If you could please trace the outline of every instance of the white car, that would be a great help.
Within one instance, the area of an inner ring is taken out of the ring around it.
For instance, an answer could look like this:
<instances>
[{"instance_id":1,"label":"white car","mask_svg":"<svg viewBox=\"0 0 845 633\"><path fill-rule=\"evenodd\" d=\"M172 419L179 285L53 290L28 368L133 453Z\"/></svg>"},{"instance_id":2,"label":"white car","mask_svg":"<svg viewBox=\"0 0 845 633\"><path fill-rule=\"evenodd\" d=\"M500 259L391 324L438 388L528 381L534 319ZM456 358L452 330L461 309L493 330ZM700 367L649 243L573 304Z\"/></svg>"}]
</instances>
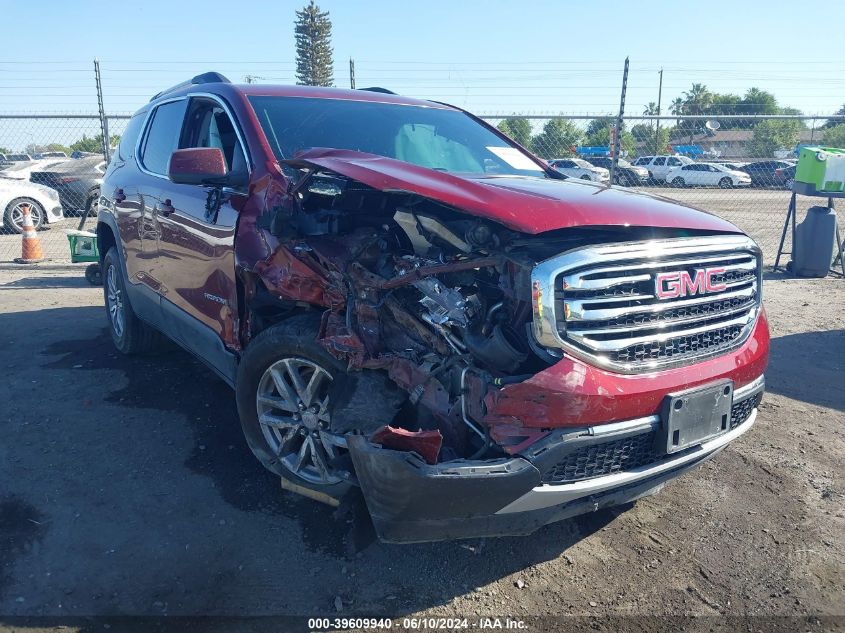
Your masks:
<instances>
[{"instance_id":1,"label":"white car","mask_svg":"<svg viewBox=\"0 0 845 633\"><path fill-rule=\"evenodd\" d=\"M0 233L20 233L22 229L25 206L29 206L33 223L37 229L46 224L56 222L63 219L63 211L57 191L48 187L26 181L6 177L0 174L0 212L2 212L2 222L0 222Z\"/></svg>"},{"instance_id":2,"label":"white car","mask_svg":"<svg viewBox=\"0 0 845 633\"><path fill-rule=\"evenodd\" d=\"M7 178L22 180L29 180L32 172L44 170L61 162L71 161L67 159L46 158L42 159L18 162L10 164L3 168L0 172L0 176Z\"/></svg>"},{"instance_id":3,"label":"white car","mask_svg":"<svg viewBox=\"0 0 845 633\"><path fill-rule=\"evenodd\" d=\"M562 158L549 160L549 165L557 171L571 178L573 178L605 183L609 180L609 171L604 168L594 166L585 160L577 158Z\"/></svg>"},{"instance_id":4,"label":"white car","mask_svg":"<svg viewBox=\"0 0 845 633\"><path fill-rule=\"evenodd\" d=\"M666 181L673 186L677 187L692 186L717 186L724 189L742 186L750 186L751 178L747 173L730 169L719 164L699 163L694 163L675 168L667 174Z\"/></svg>"},{"instance_id":5,"label":"white car","mask_svg":"<svg viewBox=\"0 0 845 633\"><path fill-rule=\"evenodd\" d=\"M645 156L637 158L632 164L636 166L643 167L648 170L649 174L650 180L654 182L660 182L667 181L667 175L671 170L684 165L692 164L694 162L687 157L678 155L658 155L656 156Z\"/></svg>"}]
</instances>

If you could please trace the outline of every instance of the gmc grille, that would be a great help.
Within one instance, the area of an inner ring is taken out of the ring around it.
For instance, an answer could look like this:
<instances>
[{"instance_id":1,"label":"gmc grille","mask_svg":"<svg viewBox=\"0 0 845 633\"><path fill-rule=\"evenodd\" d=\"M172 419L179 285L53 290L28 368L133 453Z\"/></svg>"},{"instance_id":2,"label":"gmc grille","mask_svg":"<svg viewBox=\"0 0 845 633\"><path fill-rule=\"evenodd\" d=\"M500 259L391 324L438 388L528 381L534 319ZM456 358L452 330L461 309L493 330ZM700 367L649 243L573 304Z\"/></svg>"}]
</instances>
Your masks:
<instances>
[{"instance_id":1,"label":"gmc grille","mask_svg":"<svg viewBox=\"0 0 845 633\"><path fill-rule=\"evenodd\" d=\"M533 272L534 316L535 337L541 345L561 348L589 362L625 373L635 373L688 363L727 352L743 343L753 327L761 302L761 264L759 250L751 239L744 236L730 235L593 246L571 251L537 265Z\"/></svg>"}]
</instances>

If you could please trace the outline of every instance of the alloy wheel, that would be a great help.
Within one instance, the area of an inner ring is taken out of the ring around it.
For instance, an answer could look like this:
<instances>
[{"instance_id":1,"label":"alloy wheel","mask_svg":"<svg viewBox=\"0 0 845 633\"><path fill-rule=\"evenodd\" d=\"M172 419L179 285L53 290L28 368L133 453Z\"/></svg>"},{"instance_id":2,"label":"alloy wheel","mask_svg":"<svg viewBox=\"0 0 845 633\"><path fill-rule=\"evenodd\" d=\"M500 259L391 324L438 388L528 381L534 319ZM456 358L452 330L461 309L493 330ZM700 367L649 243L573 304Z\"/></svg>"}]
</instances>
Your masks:
<instances>
[{"instance_id":1,"label":"alloy wheel","mask_svg":"<svg viewBox=\"0 0 845 633\"><path fill-rule=\"evenodd\" d=\"M112 328L116 336L120 338L123 334L125 323L125 319L122 290L117 277L118 273L114 265L109 265L107 273L107 307Z\"/></svg>"},{"instance_id":2,"label":"alloy wheel","mask_svg":"<svg viewBox=\"0 0 845 633\"><path fill-rule=\"evenodd\" d=\"M37 206L31 203L25 202L18 202L11 210L9 216L10 221L16 231L21 232L23 228L24 216L24 209L28 207L29 209L33 224L36 230L40 228L43 222L42 210Z\"/></svg>"},{"instance_id":3,"label":"alloy wheel","mask_svg":"<svg viewBox=\"0 0 845 633\"><path fill-rule=\"evenodd\" d=\"M332 467L332 463L339 455L346 442L342 438L330 432L329 394L332 378L328 371L315 362L302 358L292 357L279 360L268 367L259 381L256 399L258 419L264 438L283 466L299 478L316 485L332 485L344 480L343 474Z\"/></svg>"}]
</instances>

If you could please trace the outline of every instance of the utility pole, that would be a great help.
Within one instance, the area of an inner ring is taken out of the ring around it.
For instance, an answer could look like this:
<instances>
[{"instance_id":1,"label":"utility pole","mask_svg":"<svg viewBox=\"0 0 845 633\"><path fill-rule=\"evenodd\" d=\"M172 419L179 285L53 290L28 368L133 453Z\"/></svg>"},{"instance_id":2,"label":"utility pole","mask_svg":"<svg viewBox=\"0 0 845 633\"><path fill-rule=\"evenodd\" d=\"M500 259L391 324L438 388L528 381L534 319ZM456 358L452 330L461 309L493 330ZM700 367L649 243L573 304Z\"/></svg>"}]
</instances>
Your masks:
<instances>
[{"instance_id":1,"label":"utility pole","mask_svg":"<svg viewBox=\"0 0 845 633\"><path fill-rule=\"evenodd\" d=\"M611 147L612 159L609 177L610 185L614 183L615 172L617 171L622 137L622 128L629 67L629 58L626 57L624 65L622 88L621 92L619 112L616 123L616 127L615 142L613 142Z\"/></svg>"},{"instance_id":2,"label":"utility pole","mask_svg":"<svg viewBox=\"0 0 845 633\"><path fill-rule=\"evenodd\" d=\"M102 148L104 159L108 164L110 158L110 142L108 130L108 122L105 114L99 61L95 57L94 64L95 80L102 137Z\"/></svg>"},{"instance_id":3,"label":"utility pole","mask_svg":"<svg viewBox=\"0 0 845 633\"><path fill-rule=\"evenodd\" d=\"M659 72L659 86L657 108L657 116L659 117L661 113L662 88L663 74L663 68L661 68ZM662 151L659 147L659 136L660 118L656 119L655 138L655 153L658 154Z\"/></svg>"},{"instance_id":4,"label":"utility pole","mask_svg":"<svg viewBox=\"0 0 845 633\"><path fill-rule=\"evenodd\" d=\"M350 56L349 63L349 68L350 88L355 90L355 65L354 61Z\"/></svg>"}]
</instances>

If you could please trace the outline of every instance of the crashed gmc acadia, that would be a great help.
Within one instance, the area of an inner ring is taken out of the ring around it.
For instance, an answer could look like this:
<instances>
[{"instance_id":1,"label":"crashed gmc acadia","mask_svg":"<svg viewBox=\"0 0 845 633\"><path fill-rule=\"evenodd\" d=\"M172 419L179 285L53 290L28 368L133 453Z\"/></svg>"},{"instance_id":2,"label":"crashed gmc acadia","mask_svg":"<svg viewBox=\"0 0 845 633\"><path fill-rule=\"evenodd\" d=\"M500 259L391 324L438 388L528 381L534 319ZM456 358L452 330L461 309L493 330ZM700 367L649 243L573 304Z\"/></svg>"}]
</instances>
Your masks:
<instances>
[{"instance_id":1,"label":"crashed gmc acadia","mask_svg":"<svg viewBox=\"0 0 845 633\"><path fill-rule=\"evenodd\" d=\"M123 353L147 352L167 336L198 357L234 388L240 420L251 451L289 489L332 504L359 489L382 541L405 542L530 533L547 523L639 499L718 452L753 426L763 391L770 336L762 303L761 254L755 243L727 221L669 200L620 188L567 179L480 119L449 105L400 97L382 89L342 90L299 86L233 85L217 73L207 73L157 95L132 117L104 176L98 226L106 307L113 341Z\"/></svg>"}]
</instances>

